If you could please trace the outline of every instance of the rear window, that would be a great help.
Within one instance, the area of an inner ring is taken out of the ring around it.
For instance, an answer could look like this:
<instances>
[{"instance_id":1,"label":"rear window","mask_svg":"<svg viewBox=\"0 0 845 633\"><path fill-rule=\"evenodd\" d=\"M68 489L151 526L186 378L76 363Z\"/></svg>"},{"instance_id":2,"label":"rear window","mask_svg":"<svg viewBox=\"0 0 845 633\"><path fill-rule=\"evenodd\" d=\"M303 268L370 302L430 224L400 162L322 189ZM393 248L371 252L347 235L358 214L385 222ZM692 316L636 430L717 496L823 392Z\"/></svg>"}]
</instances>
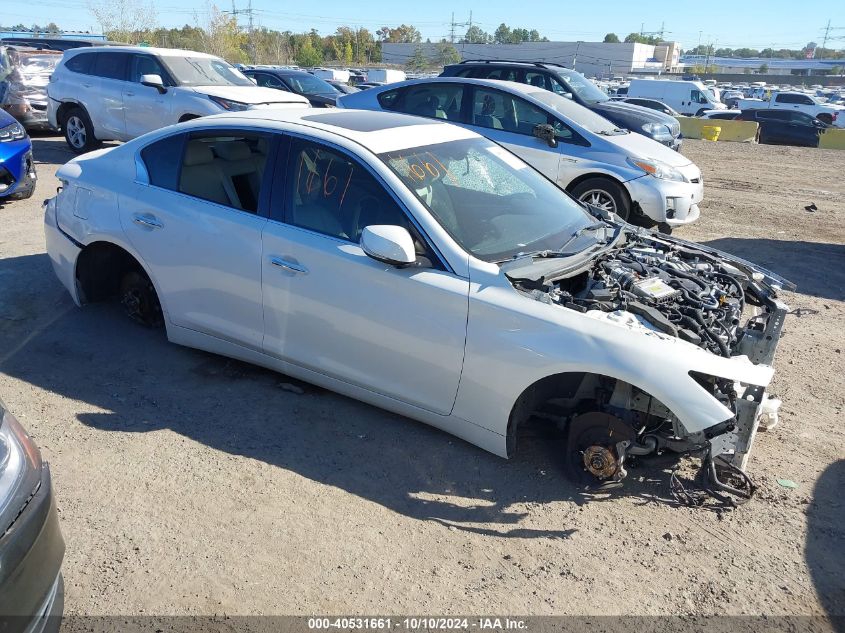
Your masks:
<instances>
[{"instance_id":1,"label":"rear window","mask_svg":"<svg viewBox=\"0 0 845 633\"><path fill-rule=\"evenodd\" d=\"M90 53L86 54L78 54L73 56L66 62L65 66L69 71L85 74L90 74L91 72L92 61L94 57L94 53Z\"/></svg>"},{"instance_id":2,"label":"rear window","mask_svg":"<svg viewBox=\"0 0 845 633\"><path fill-rule=\"evenodd\" d=\"M379 103L384 109L389 110L395 110L397 100L402 90L393 90L391 91L383 92L377 96Z\"/></svg>"},{"instance_id":3,"label":"rear window","mask_svg":"<svg viewBox=\"0 0 845 633\"><path fill-rule=\"evenodd\" d=\"M181 163L185 138L185 134L177 134L154 142L141 150L141 156L149 175L150 184L167 189L177 191L178 187Z\"/></svg>"},{"instance_id":4,"label":"rear window","mask_svg":"<svg viewBox=\"0 0 845 633\"><path fill-rule=\"evenodd\" d=\"M95 53L94 74L100 77L114 79L124 80L126 77L126 65L129 55L120 53Z\"/></svg>"}]
</instances>

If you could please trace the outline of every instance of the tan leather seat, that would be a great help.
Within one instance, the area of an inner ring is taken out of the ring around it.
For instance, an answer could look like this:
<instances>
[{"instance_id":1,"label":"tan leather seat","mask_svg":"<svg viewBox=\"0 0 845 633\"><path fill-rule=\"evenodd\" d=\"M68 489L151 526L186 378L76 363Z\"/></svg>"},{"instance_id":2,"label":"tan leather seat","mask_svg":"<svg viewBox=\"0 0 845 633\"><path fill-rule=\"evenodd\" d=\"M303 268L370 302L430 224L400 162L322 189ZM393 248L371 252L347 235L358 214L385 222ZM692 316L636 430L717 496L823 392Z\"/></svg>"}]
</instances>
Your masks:
<instances>
[{"instance_id":1,"label":"tan leather seat","mask_svg":"<svg viewBox=\"0 0 845 633\"><path fill-rule=\"evenodd\" d=\"M233 202L225 188L220 173L215 164L215 158L210 146L199 140L192 140L187 144L180 177L179 190L183 193L203 199L229 206L233 206Z\"/></svg>"}]
</instances>

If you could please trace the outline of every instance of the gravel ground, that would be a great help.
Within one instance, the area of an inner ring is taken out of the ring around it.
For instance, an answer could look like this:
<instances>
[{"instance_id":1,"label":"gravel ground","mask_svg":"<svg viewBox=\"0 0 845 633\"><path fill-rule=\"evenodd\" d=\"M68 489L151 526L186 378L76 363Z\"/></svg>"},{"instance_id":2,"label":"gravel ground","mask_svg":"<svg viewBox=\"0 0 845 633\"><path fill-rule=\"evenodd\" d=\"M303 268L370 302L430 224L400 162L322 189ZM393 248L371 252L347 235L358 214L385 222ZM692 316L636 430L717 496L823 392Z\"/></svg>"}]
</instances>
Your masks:
<instances>
[{"instance_id":1,"label":"gravel ground","mask_svg":"<svg viewBox=\"0 0 845 633\"><path fill-rule=\"evenodd\" d=\"M75 308L53 275L44 248L40 201L56 191L55 168L71 156L58 136L34 139L40 179L34 199L0 206L0 393L51 462L67 553L64 563L67 614L363 614L367 613L634 614L845 614L845 435L841 421L845 390L845 222L845 152L687 141L684 151L704 170L705 199L699 224L676 232L759 262L799 284L784 300L801 311L787 317L772 391L784 400L780 426L759 436L748 470L761 489L754 502L733 511L679 507L670 503L665 473L657 468L638 468L626 489L604 498L586 497L565 480L555 440L539 433L525 439L517 459L507 462L421 424L254 367L166 343L163 331L146 331L125 319L115 304ZM794 479L797 489L780 487L777 478Z\"/></svg>"}]
</instances>

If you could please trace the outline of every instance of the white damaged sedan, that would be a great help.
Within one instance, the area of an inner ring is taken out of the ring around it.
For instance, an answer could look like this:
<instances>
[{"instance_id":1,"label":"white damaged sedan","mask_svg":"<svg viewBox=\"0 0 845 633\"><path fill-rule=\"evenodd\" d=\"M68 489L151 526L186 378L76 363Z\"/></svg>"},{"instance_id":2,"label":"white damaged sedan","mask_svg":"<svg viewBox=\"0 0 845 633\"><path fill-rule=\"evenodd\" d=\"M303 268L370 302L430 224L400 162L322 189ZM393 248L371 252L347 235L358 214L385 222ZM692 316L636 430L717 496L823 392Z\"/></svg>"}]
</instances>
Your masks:
<instances>
[{"instance_id":1,"label":"white damaged sedan","mask_svg":"<svg viewBox=\"0 0 845 633\"><path fill-rule=\"evenodd\" d=\"M700 455L710 487L747 497L747 490L723 482L740 480L761 417L775 413L765 390L773 375L772 363L787 307L776 299L778 288L793 286L768 271L714 250L594 215L515 155L471 131L442 122L391 113L305 110L249 112L209 117L162 129L120 146L79 156L58 170L62 190L45 204L46 247L57 275L78 305L118 296L131 318L150 326L164 325L170 341L258 364L436 426L505 458L515 455L518 427L534 415L558 425L567 435L566 460L576 476L614 485L626 476L626 459L670 451Z\"/></svg>"}]
</instances>

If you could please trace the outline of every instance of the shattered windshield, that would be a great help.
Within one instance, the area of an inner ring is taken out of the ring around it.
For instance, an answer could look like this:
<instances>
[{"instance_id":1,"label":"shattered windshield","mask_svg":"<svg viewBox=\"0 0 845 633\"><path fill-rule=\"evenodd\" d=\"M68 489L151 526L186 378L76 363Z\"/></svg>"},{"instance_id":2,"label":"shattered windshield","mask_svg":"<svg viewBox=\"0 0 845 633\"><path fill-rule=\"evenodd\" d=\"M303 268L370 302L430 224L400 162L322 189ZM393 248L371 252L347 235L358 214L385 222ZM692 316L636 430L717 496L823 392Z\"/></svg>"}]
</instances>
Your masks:
<instances>
[{"instance_id":1,"label":"shattered windshield","mask_svg":"<svg viewBox=\"0 0 845 633\"><path fill-rule=\"evenodd\" d=\"M445 230L465 249L484 261L501 262L522 253L559 249L575 231L591 224L593 220L576 201L520 159L500 146L486 139L474 138L389 152L379 156L428 209Z\"/></svg>"}]
</instances>

